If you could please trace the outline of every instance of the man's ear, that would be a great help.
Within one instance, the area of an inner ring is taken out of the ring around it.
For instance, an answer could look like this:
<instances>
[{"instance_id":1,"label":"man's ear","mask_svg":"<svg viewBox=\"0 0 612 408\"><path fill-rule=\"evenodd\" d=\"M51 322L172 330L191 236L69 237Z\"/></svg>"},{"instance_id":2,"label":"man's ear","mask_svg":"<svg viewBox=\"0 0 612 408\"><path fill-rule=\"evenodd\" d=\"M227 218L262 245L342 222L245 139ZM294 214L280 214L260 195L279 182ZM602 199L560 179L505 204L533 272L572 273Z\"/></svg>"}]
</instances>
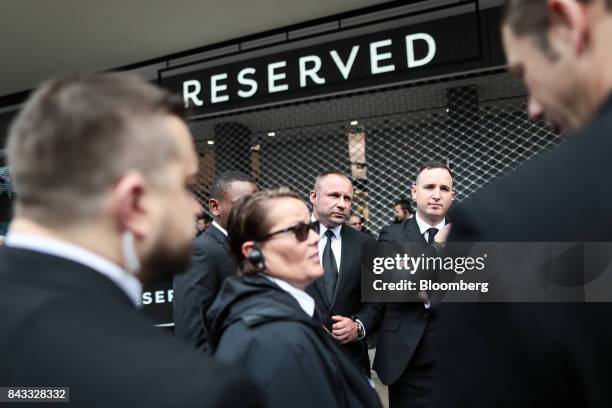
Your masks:
<instances>
[{"instance_id":1,"label":"man's ear","mask_svg":"<svg viewBox=\"0 0 612 408\"><path fill-rule=\"evenodd\" d=\"M417 188L416 190L416 185L412 185L410 189L411 191L412 199L415 200L416 198L416 194Z\"/></svg>"},{"instance_id":2,"label":"man's ear","mask_svg":"<svg viewBox=\"0 0 612 408\"><path fill-rule=\"evenodd\" d=\"M218 217L220 214L219 204L219 200L214 198L210 198L212 199L209 199L209 206L210 210L214 217Z\"/></svg>"},{"instance_id":3,"label":"man's ear","mask_svg":"<svg viewBox=\"0 0 612 408\"><path fill-rule=\"evenodd\" d=\"M587 47L589 42L589 30L585 5L575 0L548 0L548 11L551 18L551 34L559 30L562 34L566 34L572 45L574 50L578 54L583 53Z\"/></svg>"},{"instance_id":4,"label":"man's ear","mask_svg":"<svg viewBox=\"0 0 612 408\"><path fill-rule=\"evenodd\" d=\"M314 205L315 202L317 197L316 192L315 190L311 190L309 194L310 203Z\"/></svg>"},{"instance_id":5,"label":"man's ear","mask_svg":"<svg viewBox=\"0 0 612 408\"><path fill-rule=\"evenodd\" d=\"M137 237L141 237L145 235L147 227L146 216L147 210L144 201L144 196L147 190L145 178L138 172L131 172L120 179L113 189L112 202L113 212L115 213L119 228L122 230L129 230Z\"/></svg>"}]
</instances>

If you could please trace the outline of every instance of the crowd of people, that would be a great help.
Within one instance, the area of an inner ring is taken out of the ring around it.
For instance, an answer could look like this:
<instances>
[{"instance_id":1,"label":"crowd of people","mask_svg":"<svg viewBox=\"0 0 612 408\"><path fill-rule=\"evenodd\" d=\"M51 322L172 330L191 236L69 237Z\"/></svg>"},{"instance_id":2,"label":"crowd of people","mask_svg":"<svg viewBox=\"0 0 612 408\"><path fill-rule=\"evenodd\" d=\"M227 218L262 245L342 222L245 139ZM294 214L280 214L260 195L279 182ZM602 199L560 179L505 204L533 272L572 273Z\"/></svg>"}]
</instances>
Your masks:
<instances>
[{"instance_id":1,"label":"crowd of people","mask_svg":"<svg viewBox=\"0 0 612 408\"><path fill-rule=\"evenodd\" d=\"M249 175L232 171L218 175L210 190L210 221L193 240L193 224L202 209L192 193L198 172L198 162L181 99L126 73L76 75L49 81L32 94L11 126L6 151L16 190L14 217L0 253L0 385L10 387L68 386L73 406L381 407L381 402L369 379L371 366L389 389L390 407L611 407L612 395L607 384L611 371L609 304L446 304L424 290L416 302L370 303L361 301L361 262L366 245L376 242L359 215L352 214L353 188L350 177L335 170L317 175L307 202L290 189L260 190ZM611 0L509 0L503 17L502 36L510 70L524 80L529 92L528 111L534 120L544 119L572 137L551 152L533 160L459 205L454 205L453 171L444 163L428 162L420 168L409 191L417 209L404 199L394 204L395 221L379 233L379 243L413 242L419 250L440 252L451 241L611 241L607 203L611 197L602 177L610 166L612 102ZM174 277L174 336L153 327L138 308L142 285ZM375 361L370 363L366 338L378 333ZM585 200L564 200L571 195Z\"/></svg>"}]
</instances>

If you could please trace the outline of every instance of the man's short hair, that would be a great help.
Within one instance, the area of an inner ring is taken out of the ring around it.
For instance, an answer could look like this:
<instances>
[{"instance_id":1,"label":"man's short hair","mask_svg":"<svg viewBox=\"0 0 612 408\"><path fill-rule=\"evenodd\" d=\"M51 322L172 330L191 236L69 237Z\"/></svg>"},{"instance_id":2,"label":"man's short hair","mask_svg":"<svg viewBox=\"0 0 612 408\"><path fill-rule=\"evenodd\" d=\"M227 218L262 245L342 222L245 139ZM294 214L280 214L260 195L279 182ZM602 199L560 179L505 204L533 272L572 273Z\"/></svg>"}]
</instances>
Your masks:
<instances>
[{"instance_id":1,"label":"man's short hair","mask_svg":"<svg viewBox=\"0 0 612 408\"><path fill-rule=\"evenodd\" d=\"M44 224L61 224L92 216L100 210L103 196L119 179L130 171L138 171L151 181L160 182L164 180L164 164L178 156L176 141L168 135L165 119L168 114L182 116L185 107L179 98L133 75L123 73L101 74L79 74L46 82L30 97L10 127L7 145L8 162L17 192L16 207L18 212Z\"/></svg>"},{"instance_id":2,"label":"man's short hair","mask_svg":"<svg viewBox=\"0 0 612 408\"><path fill-rule=\"evenodd\" d=\"M217 200L222 199L223 193L227 191L233 182L245 182L254 183L254 180L248 175L242 172L236 171L226 171L228 172L221 173L214 181L211 187L210 194L210 198L217 199Z\"/></svg>"},{"instance_id":3,"label":"man's short hair","mask_svg":"<svg viewBox=\"0 0 612 408\"><path fill-rule=\"evenodd\" d=\"M433 161L431 162L427 162L422 165L418 171L415 179L415 183L416 185L416 181L422 172L425 170L437 169L438 168L448 171L451 177L451 180L454 180L454 176L452 172L449 167L445 164L441 162L437 162Z\"/></svg>"},{"instance_id":4,"label":"man's short hair","mask_svg":"<svg viewBox=\"0 0 612 408\"><path fill-rule=\"evenodd\" d=\"M314 191L317 192L319 191L322 181L327 177L331 175L336 175L345 178L350 181L351 181L349 177L345 174L339 171L335 170L330 170L332 171L326 171L319 174L316 179L314 185Z\"/></svg>"},{"instance_id":5,"label":"man's short hair","mask_svg":"<svg viewBox=\"0 0 612 408\"><path fill-rule=\"evenodd\" d=\"M211 216L207 214L202 214L198 216L197 219L199 221L201 220L208 224L209 223L213 220Z\"/></svg>"},{"instance_id":6,"label":"man's short hair","mask_svg":"<svg viewBox=\"0 0 612 408\"><path fill-rule=\"evenodd\" d=\"M551 18L547 0L507 0L505 4L502 21L510 28L515 36L520 37L527 35L532 36L534 42L543 52L552 57L556 57L556 53L551 48L548 40L547 33L551 23ZM612 0L605 0L606 8L612 10ZM577 0L578 2L586 4L596 0Z\"/></svg>"},{"instance_id":7,"label":"man's short hair","mask_svg":"<svg viewBox=\"0 0 612 408\"><path fill-rule=\"evenodd\" d=\"M349 216L349 218L353 217L357 217L359 219L360 223L364 224L366 221L365 222L365 218L362 214L355 212Z\"/></svg>"},{"instance_id":8,"label":"man's short hair","mask_svg":"<svg viewBox=\"0 0 612 408\"><path fill-rule=\"evenodd\" d=\"M394 202L394 207L396 206L400 206L402 210L411 214L414 214L414 210L412 208L412 204L410 200L403 198Z\"/></svg>"}]
</instances>

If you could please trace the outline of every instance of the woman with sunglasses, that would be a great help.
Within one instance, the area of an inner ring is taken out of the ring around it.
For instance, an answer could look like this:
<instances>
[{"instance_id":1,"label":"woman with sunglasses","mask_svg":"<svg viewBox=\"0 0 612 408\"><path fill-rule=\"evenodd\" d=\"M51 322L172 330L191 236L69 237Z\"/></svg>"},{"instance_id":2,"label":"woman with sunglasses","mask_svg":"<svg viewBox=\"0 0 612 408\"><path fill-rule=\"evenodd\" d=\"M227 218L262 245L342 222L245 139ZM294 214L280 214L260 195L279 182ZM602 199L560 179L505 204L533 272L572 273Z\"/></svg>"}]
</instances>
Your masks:
<instances>
[{"instance_id":1,"label":"woman with sunglasses","mask_svg":"<svg viewBox=\"0 0 612 408\"><path fill-rule=\"evenodd\" d=\"M272 191L260 191L243 198L234 204L228 220L228 229L230 248L239 266L239 276L226 279L218 296L206 315L210 344L217 359L244 367L263 390L267 407L380 407L378 396L355 362L316 320L314 300L303 290L323 273L318 256L319 236L310 220L309 210L298 195L287 190Z\"/></svg>"}]
</instances>

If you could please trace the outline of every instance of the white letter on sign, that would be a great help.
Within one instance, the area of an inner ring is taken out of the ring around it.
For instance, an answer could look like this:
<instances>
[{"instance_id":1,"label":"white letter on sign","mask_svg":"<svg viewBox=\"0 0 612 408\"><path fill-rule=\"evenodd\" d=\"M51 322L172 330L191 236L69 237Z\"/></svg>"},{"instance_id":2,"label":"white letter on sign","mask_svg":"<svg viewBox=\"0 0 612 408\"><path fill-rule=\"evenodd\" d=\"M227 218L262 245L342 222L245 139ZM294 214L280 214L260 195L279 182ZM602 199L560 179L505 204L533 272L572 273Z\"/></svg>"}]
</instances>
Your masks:
<instances>
[{"instance_id":1,"label":"white letter on sign","mask_svg":"<svg viewBox=\"0 0 612 408\"><path fill-rule=\"evenodd\" d=\"M309 77L315 83L320 85L325 83L325 79L318 76L318 72L321 68L322 63L321 58L315 55L309 55L311 56L299 57L299 64L300 87L306 87L307 83L306 77ZM314 64L311 68L307 68L306 65L309 62Z\"/></svg>"},{"instance_id":2,"label":"white letter on sign","mask_svg":"<svg viewBox=\"0 0 612 408\"><path fill-rule=\"evenodd\" d=\"M281 80L286 78L286 73L275 73L275 69L286 67L286 61L279 61L279 62L268 64L268 92L272 93L289 90L287 84L276 85L276 80Z\"/></svg>"},{"instance_id":3,"label":"white letter on sign","mask_svg":"<svg viewBox=\"0 0 612 408\"><path fill-rule=\"evenodd\" d=\"M256 72L255 68L248 67L241 70L238 75L238 82L242 85L248 85L251 89L247 91L238 90L238 95L242 98L247 98L253 96L257 92L258 86L257 82L253 79L249 78L245 78L247 74L254 75Z\"/></svg>"},{"instance_id":4,"label":"white letter on sign","mask_svg":"<svg viewBox=\"0 0 612 408\"><path fill-rule=\"evenodd\" d=\"M339 55L337 51L335 50L330 51L330 55L337 66L342 75L345 80L347 79L351 71L357 55L359 49L359 45L357 45L352 47L351 52L347 61L345 65Z\"/></svg>"},{"instance_id":5,"label":"white letter on sign","mask_svg":"<svg viewBox=\"0 0 612 408\"><path fill-rule=\"evenodd\" d=\"M201 83L197 80L189 80L183 82L183 96L185 107L189 107L189 103L190 99L196 106L203 106L203 101L197 98L201 90Z\"/></svg>"},{"instance_id":6,"label":"white letter on sign","mask_svg":"<svg viewBox=\"0 0 612 408\"><path fill-rule=\"evenodd\" d=\"M406 40L407 62L408 68L412 68L422 66L432 61L436 53L436 46L435 41L431 35L424 33L416 33L418 34L407 35ZM423 58L419 60L415 60L414 51L414 40L422 40L426 42L428 47L428 51L427 55Z\"/></svg>"},{"instance_id":7,"label":"white letter on sign","mask_svg":"<svg viewBox=\"0 0 612 408\"><path fill-rule=\"evenodd\" d=\"M223 91L227 90L227 84L219 84L218 81L226 80L228 76L226 72L221 74L214 75L210 77L211 83L211 103L216 103L230 100L228 95L219 95L219 91Z\"/></svg>"},{"instance_id":8,"label":"white letter on sign","mask_svg":"<svg viewBox=\"0 0 612 408\"><path fill-rule=\"evenodd\" d=\"M392 58L392 53L388 52L386 53L378 54L378 48L392 45L392 39L385 40L379 41L370 44L370 51L371 73L376 74L388 72L396 70L394 64L383 66L379 66L379 61Z\"/></svg>"}]
</instances>

